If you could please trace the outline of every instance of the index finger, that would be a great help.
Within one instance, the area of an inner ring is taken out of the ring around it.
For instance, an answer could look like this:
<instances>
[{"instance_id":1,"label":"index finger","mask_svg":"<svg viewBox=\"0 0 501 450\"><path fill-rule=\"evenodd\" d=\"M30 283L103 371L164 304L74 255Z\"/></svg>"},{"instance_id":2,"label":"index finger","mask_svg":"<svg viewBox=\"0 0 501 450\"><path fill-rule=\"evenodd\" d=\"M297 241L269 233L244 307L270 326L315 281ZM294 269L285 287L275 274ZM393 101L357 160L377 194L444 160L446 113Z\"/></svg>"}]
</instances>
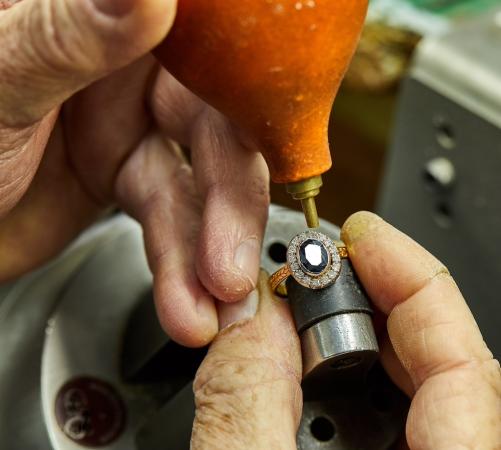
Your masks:
<instances>
[{"instance_id":1,"label":"index finger","mask_svg":"<svg viewBox=\"0 0 501 450\"><path fill-rule=\"evenodd\" d=\"M205 203L196 261L198 276L206 288L219 300L230 302L242 300L255 288L259 271L262 241L268 213L269 199L269 177L268 170L262 155L242 138L228 120L217 111L209 107L184 87L163 69L157 79L152 100L154 112L159 125L169 136L191 147L191 159L198 191Z\"/></svg>"},{"instance_id":2,"label":"index finger","mask_svg":"<svg viewBox=\"0 0 501 450\"><path fill-rule=\"evenodd\" d=\"M418 387L427 378L451 367L477 360L482 361L491 359L492 355L486 346L476 323L459 290L443 264L413 240L373 214L362 212L350 217L342 229L342 238L348 246L350 256L358 275L375 305L388 316L388 331L398 356Z\"/></svg>"},{"instance_id":3,"label":"index finger","mask_svg":"<svg viewBox=\"0 0 501 450\"><path fill-rule=\"evenodd\" d=\"M412 447L427 449L445 448L444 444L455 442L469 448L495 448L500 438L499 433L501 382L498 363L493 358L463 297L444 265L410 238L371 213L358 213L351 217L343 227L342 236L348 247L349 253L360 279L376 306L388 315L388 333L396 354L413 381L417 393L412 406L409 421L408 438Z\"/></svg>"}]
</instances>

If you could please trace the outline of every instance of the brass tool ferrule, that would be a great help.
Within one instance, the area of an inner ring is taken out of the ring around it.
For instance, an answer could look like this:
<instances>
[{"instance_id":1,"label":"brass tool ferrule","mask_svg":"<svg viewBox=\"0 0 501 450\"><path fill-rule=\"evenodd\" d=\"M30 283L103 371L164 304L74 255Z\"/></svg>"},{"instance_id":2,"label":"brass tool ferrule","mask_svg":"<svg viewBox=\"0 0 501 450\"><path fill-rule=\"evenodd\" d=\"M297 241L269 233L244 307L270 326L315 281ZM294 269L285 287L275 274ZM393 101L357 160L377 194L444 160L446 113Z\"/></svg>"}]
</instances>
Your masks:
<instances>
[{"instance_id":1,"label":"brass tool ferrule","mask_svg":"<svg viewBox=\"0 0 501 450\"><path fill-rule=\"evenodd\" d=\"M315 228L319 227L319 220L316 206L315 197L320 193L320 189L323 184L321 176L317 176L296 182L287 184L286 188L288 193L296 200L300 200L301 202L307 225L310 228Z\"/></svg>"}]
</instances>

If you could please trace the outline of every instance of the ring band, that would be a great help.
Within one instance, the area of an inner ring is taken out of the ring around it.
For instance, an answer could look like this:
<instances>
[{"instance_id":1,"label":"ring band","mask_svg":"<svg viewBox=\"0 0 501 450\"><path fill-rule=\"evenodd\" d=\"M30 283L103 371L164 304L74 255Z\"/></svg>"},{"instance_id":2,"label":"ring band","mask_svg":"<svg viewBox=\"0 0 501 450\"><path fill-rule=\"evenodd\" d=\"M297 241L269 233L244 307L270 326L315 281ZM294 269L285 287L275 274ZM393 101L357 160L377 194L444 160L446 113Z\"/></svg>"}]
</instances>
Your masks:
<instances>
[{"instance_id":1,"label":"ring band","mask_svg":"<svg viewBox=\"0 0 501 450\"><path fill-rule=\"evenodd\" d=\"M289 262L279 269L270 276L269 281L272 291L276 294L283 297L287 296L287 292L285 282L290 276L294 276L290 266ZM345 259L349 257L348 250L346 246L343 242L339 241L334 241L335 246L337 250L340 259Z\"/></svg>"},{"instance_id":2,"label":"ring band","mask_svg":"<svg viewBox=\"0 0 501 450\"><path fill-rule=\"evenodd\" d=\"M286 296L285 282L290 275L291 275L291 271L288 265L285 265L278 270L270 276L269 280L272 291L276 294L282 296Z\"/></svg>"}]
</instances>

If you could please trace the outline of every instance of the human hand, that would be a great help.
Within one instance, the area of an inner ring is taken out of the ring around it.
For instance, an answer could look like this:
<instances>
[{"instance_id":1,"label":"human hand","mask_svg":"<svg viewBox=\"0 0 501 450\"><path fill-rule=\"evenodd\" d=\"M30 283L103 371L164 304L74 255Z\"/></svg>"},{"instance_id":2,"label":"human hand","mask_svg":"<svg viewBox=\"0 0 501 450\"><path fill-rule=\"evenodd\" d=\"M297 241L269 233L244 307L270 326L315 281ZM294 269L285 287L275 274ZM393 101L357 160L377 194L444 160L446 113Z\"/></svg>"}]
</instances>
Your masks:
<instances>
[{"instance_id":1,"label":"human hand","mask_svg":"<svg viewBox=\"0 0 501 450\"><path fill-rule=\"evenodd\" d=\"M227 301L241 300L255 287L259 270L260 248L268 211L268 173L263 158L246 138L233 129L223 117L186 90L158 65L148 52L165 37L174 19L176 0L0 0L0 9L13 6L0 12L0 227L0 282L16 277L40 265L60 252L77 234L117 203L142 224L149 261L154 276L155 298L161 324L172 338L188 346L206 345L219 330L216 299ZM168 137L192 148L192 168L185 162L179 149ZM235 320L246 314L245 308L235 312Z\"/></svg>"},{"instance_id":2,"label":"human hand","mask_svg":"<svg viewBox=\"0 0 501 450\"><path fill-rule=\"evenodd\" d=\"M387 325L380 334L381 362L391 378L412 400L402 449L421 450L443 450L462 449L499 450L501 446L501 379L499 365L487 348L472 316L455 283L441 263L412 240L371 213L357 213L348 220L342 229L342 238L348 246L351 259L363 284L377 309L387 317ZM266 276L262 275L258 294L253 294L246 301L249 310L258 308L255 318L233 324L218 334L198 372L194 385L197 409L192 438L192 449L296 449L295 437L301 414L300 376L301 372L300 348L291 317L284 302L272 297Z\"/></svg>"}]
</instances>

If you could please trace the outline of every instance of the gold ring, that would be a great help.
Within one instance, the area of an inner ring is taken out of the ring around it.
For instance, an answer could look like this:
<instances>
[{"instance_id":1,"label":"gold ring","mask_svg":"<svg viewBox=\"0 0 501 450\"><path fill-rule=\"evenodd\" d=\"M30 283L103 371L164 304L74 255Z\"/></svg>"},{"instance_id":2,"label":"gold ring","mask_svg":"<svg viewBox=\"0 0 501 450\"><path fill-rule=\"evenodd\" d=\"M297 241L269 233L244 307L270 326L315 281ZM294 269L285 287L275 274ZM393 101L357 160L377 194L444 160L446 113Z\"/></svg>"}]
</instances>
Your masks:
<instances>
[{"instance_id":1,"label":"gold ring","mask_svg":"<svg viewBox=\"0 0 501 450\"><path fill-rule=\"evenodd\" d=\"M282 267L270 276L269 280L272 291L276 294L282 296L287 296L285 281L291 276L300 284L305 287L312 289L322 289L334 283L338 277L341 269L341 258L348 258L348 251L346 245L340 241L334 241L322 233L315 231L308 230L299 234L292 239L288 247L287 254L287 261L286 265Z\"/></svg>"}]
</instances>

